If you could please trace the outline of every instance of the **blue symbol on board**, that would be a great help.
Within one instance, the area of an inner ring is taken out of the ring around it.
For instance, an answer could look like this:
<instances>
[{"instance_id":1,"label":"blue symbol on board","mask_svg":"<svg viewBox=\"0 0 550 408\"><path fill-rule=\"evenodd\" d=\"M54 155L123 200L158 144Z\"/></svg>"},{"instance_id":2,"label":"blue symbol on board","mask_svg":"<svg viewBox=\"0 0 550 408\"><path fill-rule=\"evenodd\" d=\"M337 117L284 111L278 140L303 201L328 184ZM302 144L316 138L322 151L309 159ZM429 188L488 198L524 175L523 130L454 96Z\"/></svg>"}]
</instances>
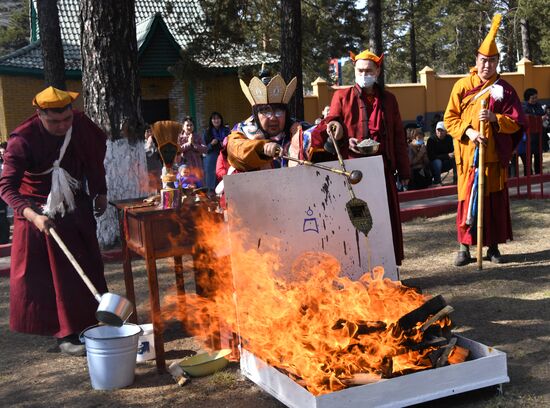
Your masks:
<instances>
[{"instance_id":1,"label":"blue symbol on board","mask_svg":"<svg viewBox=\"0 0 550 408\"><path fill-rule=\"evenodd\" d=\"M144 341L139 345L137 353L141 355L150 351L150 345L148 341Z\"/></svg>"},{"instance_id":2,"label":"blue symbol on board","mask_svg":"<svg viewBox=\"0 0 550 408\"><path fill-rule=\"evenodd\" d=\"M307 214L308 218L304 218L303 228L303 232L313 231L314 232L319 233L318 225L317 220L315 217L311 217L313 216L313 210L309 207L307 211L306 212L306 216Z\"/></svg>"}]
</instances>

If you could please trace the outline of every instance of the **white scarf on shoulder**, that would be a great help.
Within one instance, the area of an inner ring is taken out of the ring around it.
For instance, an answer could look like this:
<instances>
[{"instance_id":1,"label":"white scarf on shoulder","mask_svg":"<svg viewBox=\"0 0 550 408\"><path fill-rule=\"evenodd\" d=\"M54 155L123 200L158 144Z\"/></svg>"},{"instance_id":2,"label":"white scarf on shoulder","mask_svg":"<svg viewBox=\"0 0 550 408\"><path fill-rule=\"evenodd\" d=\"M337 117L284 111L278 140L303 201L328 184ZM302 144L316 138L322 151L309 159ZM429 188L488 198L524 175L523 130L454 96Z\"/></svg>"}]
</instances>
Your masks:
<instances>
[{"instance_id":1,"label":"white scarf on shoulder","mask_svg":"<svg viewBox=\"0 0 550 408\"><path fill-rule=\"evenodd\" d=\"M74 211L76 207L74 197L74 191L80 187L80 182L74 178L64 169L60 165L66 151L68 145L71 139L72 131L72 126L66 133L63 144L61 148L59 158L53 164L51 168L40 173L27 173L34 175L44 175L52 172L51 190L48 196L46 204L43 209L44 214L53 219L58 212L63 217L66 211L70 212Z\"/></svg>"}]
</instances>

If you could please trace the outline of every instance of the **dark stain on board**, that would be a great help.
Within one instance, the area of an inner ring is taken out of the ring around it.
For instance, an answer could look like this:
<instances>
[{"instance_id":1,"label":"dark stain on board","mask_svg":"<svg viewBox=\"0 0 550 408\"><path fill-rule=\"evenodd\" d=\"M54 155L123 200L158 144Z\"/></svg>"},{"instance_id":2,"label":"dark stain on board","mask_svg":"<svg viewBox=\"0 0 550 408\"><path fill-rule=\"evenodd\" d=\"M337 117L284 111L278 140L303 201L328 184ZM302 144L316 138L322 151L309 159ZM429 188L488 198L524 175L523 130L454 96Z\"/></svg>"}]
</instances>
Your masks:
<instances>
[{"instance_id":1,"label":"dark stain on board","mask_svg":"<svg viewBox=\"0 0 550 408\"><path fill-rule=\"evenodd\" d=\"M359 242L359 232L356 228L355 232L356 236L356 241L358 257L359 266L361 267L361 256Z\"/></svg>"}]
</instances>

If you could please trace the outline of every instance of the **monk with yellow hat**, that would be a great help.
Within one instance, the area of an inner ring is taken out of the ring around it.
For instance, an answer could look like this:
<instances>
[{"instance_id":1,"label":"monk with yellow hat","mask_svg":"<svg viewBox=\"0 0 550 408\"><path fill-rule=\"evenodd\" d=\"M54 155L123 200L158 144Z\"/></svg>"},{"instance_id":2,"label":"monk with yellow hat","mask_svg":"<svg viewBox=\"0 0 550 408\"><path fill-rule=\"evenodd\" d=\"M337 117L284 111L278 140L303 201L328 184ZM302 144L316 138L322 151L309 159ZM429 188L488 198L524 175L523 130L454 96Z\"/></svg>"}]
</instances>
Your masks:
<instances>
[{"instance_id":1,"label":"monk with yellow hat","mask_svg":"<svg viewBox=\"0 0 550 408\"><path fill-rule=\"evenodd\" d=\"M336 159L334 146L327 132L328 129L334 129L334 136L344 159L365 157L365 153L357 146L363 141L370 139L380 143L377 155L383 156L387 194L396 263L400 266L404 255L400 216L395 177L396 171L403 185L409 184L410 170L407 144L398 104L395 96L378 83L384 55L379 56L369 50L365 50L357 54L350 52L350 57L354 65L355 77L355 84L350 87L336 90L333 95L328 116L311 132L311 144L307 148L308 159L316 162Z\"/></svg>"},{"instance_id":2,"label":"monk with yellow hat","mask_svg":"<svg viewBox=\"0 0 550 408\"><path fill-rule=\"evenodd\" d=\"M477 218L475 211L477 188L474 182L479 144L484 144L485 178L485 186L483 220L483 245L488 247L486 258L495 263L503 262L498 245L512 239L512 230L507 183L508 165L514 149L521 138L524 120L520 101L513 87L498 75L499 52L495 40L502 17L498 14L493 17L491 29L477 51L475 67L471 69L469 75L457 81L452 90L444 118L445 126L448 132L453 138L458 180L458 197L457 232L460 248L455 259L455 266L463 266L472 261L468 246L477 244L475 223ZM480 134L480 121L486 121L485 134ZM481 101L486 101L486 108L482 108Z\"/></svg>"},{"instance_id":3,"label":"monk with yellow hat","mask_svg":"<svg viewBox=\"0 0 550 408\"><path fill-rule=\"evenodd\" d=\"M37 94L33 100L33 106L42 109L61 109L66 107L78 98L79 94L75 92L66 91L55 88L53 86L49 86L49 87Z\"/></svg>"},{"instance_id":4,"label":"monk with yellow hat","mask_svg":"<svg viewBox=\"0 0 550 408\"><path fill-rule=\"evenodd\" d=\"M96 323L95 314L97 302L58 246L48 234L52 226L78 261L85 273L101 294L107 292L102 259L96 235L96 222L93 215L101 215L107 206L105 171L103 164L106 151L106 136L86 115L73 109L72 102L78 97L78 93L48 87L35 96L32 103L36 108L35 114L26 120L11 133L4 157L4 164L0 187L0 196L14 211L10 282L10 329L21 333L54 336L61 352L71 355L84 355L85 349L77 337L83 329Z\"/></svg>"}]
</instances>

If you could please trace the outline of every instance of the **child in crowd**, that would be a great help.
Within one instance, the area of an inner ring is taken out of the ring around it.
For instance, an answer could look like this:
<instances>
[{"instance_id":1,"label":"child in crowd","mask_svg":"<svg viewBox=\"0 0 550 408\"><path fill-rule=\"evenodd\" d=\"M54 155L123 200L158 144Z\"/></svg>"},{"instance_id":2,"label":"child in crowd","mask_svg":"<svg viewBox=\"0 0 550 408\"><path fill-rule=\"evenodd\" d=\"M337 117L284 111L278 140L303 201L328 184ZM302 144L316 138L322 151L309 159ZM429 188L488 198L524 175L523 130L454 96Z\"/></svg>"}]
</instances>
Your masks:
<instances>
[{"instance_id":1,"label":"child in crowd","mask_svg":"<svg viewBox=\"0 0 550 408\"><path fill-rule=\"evenodd\" d=\"M177 179L177 183L176 187L180 186L184 189L194 189L202 187L202 182L197 176L192 173L190 168L186 165L181 165L178 169Z\"/></svg>"},{"instance_id":2,"label":"child in crowd","mask_svg":"<svg viewBox=\"0 0 550 408\"><path fill-rule=\"evenodd\" d=\"M430 162L428 157L426 145L424 142L424 134L421 128L417 128L412 132L413 138L409 144L409 157L411 168L411 178L409 184L409 189L422 189L431 185L432 179L432 175L430 169Z\"/></svg>"}]
</instances>

